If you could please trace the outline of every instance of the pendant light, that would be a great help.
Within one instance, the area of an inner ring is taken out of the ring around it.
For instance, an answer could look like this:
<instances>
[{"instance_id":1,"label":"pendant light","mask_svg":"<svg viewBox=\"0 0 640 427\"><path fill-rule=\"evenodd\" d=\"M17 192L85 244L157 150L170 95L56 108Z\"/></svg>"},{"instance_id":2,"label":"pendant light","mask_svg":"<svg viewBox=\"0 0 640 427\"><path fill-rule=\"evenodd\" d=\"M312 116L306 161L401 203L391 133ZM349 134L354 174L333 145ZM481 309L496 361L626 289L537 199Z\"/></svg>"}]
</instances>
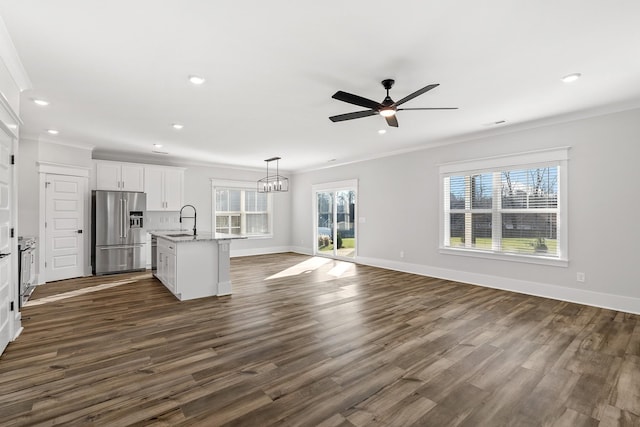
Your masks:
<instances>
[{"instance_id":1,"label":"pendant light","mask_svg":"<svg viewBox=\"0 0 640 427\"><path fill-rule=\"evenodd\" d=\"M288 192L288 178L284 177L279 174L279 163L280 157L273 157L264 161L267 163L267 176L257 181L257 191L261 193L278 192ZM269 164L272 162L276 162L276 172L273 176L269 174Z\"/></svg>"}]
</instances>

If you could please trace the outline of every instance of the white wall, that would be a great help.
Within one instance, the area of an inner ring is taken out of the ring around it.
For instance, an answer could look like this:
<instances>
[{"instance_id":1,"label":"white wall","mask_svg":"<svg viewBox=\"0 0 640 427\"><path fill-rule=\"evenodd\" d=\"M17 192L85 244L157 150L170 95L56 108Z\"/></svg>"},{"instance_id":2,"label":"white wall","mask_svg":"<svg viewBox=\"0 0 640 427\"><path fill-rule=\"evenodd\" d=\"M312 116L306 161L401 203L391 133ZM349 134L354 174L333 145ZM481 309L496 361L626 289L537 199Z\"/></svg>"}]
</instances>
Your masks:
<instances>
[{"instance_id":1,"label":"white wall","mask_svg":"<svg viewBox=\"0 0 640 427\"><path fill-rule=\"evenodd\" d=\"M39 202L40 190L39 185L38 162L45 162L71 166L78 166L84 168L92 168L91 150L47 142L41 142L33 139L21 138L19 144L19 154L17 158L18 174L18 210L20 218L18 234L22 236L37 236L39 231Z\"/></svg>"},{"instance_id":2,"label":"white wall","mask_svg":"<svg viewBox=\"0 0 640 427\"><path fill-rule=\"evenodd\" d=\"M19 141L19 154L17 158L18 184L18 209L19 217L18 234L21 236L36 236L38 233L38 217L39 201L37 164L39 148L39 142L25 139Z\"/></svg>"},{"instance_id":3,"label":"white wall","mask_svg":"<svg viewBox=\"0 0 640 427\"><path fill-rule=\"evenodd\" d=\"M48 142L40 141L39 146L39 161L71 166L76 166L84 168L92 168L92 153L91 149L78 147L63 144L59 144L52 142Z\"/></svg>"},{"instance_id":4,"label":"white wall","mask_svg":"<svg viewBox=\"0 0 640 427\"><path fill-rule=\"evenodd\" d=\"M521 131L374 160L294 175L292 244L300 252L311 253L313 245L311 186L319 183L359 178L358 216L367 220L359 226L358 262L473 283L640 313L640 288L634 266L640 259L640 222L635 217L640 208L637 185L640 181L640 169L637 165L640 154L640 109ZM441 254L439 250L439 164L554 147L571 146L569 154L569 267L555 267ZM586 272L586 283L576 282L576 272ZM404 251L404 259L399 258L400 251ZM613 211L618 206L624 210Z\"/></svg>"}]
</instances>

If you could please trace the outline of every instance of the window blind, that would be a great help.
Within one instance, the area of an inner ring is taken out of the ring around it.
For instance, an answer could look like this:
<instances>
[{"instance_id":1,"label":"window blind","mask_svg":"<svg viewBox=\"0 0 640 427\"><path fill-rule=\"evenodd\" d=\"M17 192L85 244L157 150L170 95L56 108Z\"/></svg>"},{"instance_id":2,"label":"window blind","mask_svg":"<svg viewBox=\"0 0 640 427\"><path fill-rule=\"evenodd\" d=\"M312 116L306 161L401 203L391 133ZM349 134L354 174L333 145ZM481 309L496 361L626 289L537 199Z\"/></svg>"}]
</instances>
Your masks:
<instances>
[{"instance_id":1,"label":"window blind","mask_svg":"<svg viewBox=\"0 0 640 427\"><path fill-rule=\"evenodd\" d=\"M463 173L455 173L444 177L444 247L542 257L560 257L558 228L559 208L559 165L557 165L511 168Z\"/></svg>"}]
</instances>

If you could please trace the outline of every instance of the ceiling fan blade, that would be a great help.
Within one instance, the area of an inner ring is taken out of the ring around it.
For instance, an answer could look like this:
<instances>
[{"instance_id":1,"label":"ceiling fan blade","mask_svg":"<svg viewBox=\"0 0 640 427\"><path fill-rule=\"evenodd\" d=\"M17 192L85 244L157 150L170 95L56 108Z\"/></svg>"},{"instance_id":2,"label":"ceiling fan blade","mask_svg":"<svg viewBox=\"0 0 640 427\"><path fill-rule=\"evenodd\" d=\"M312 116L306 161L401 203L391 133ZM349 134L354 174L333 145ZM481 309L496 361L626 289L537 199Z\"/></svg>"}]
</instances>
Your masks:
<instances>
[{"instance_id":1,"label":"ceiling fan blade","mask_svg":"<svg viewBox=\"0 0 640 427\"><path fill-rule=\"evenodd\" d=\"M393 116L389 116L385 117L386 121L388 125L394 127L398 127L398 123L397 119L395 115L391 115Z\"/></svg>"},{"instance_id":2,"label":"ceiling fan blade","mask_svg":"<svg viewBox=\"0 0 640 427\"><path fill-rule=\"evenodd\" d=\"M350 113L343 114L329 117L329 119L333 122L343 121L371 116L378 114L378 112L374 110L364 110L366 111L361 111Z\"/></svg>"},{"instance_id":3,"label":"ceiling fan blade","mask_svg":"<svg viewBox=\"0 0 640 427\"><path fill-rule=\"evenodd\" d=\"M338 91L331 97L341 101L360 106L370 108L376 110L381 108L381 104L375 101L342 91Z\"/></svg>"},{"instance_id":4,"label":"ceiling fan blade","mask_svg":"<svg viewBox=\"0 0 640 427\"><path fill-rule=\"evenodd\" d=\"M432 84L430 85L423 87L425 88L420 89L405 97L395 103L396 106L400 105L434 88L440 85L438 84Z\"/></svg>"},{"instance_id":5,"label":"ceiling fan blade","mask_svg":"<svg viewBox=\"0 0 640 427\"><path fill-rule=\"evenodd\" d=\"M397 111L410 110L454 110L459 108L457 107L433 107L431 108L398 108Z\"/></svg>"}]
</instances>

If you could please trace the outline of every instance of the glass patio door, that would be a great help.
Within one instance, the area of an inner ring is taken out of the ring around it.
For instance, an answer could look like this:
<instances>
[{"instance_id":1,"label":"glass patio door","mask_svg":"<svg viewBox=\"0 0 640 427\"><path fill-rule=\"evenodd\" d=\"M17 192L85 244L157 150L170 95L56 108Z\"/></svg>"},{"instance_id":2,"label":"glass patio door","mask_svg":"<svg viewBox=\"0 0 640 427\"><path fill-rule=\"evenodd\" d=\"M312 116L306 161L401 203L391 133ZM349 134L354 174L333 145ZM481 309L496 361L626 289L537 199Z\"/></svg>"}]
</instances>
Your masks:
<instances>
[{"instance_id":1,"label":"glass patio door","mask_svg":"<svg viewBox=\"0 0 640 427\"><path fill-rule=\"evenodd\" d=\"M356 254L356 188L345 188L347 189L315 191L315 254L333 257L352 259Z\"/></svg>"}]
</instances>

